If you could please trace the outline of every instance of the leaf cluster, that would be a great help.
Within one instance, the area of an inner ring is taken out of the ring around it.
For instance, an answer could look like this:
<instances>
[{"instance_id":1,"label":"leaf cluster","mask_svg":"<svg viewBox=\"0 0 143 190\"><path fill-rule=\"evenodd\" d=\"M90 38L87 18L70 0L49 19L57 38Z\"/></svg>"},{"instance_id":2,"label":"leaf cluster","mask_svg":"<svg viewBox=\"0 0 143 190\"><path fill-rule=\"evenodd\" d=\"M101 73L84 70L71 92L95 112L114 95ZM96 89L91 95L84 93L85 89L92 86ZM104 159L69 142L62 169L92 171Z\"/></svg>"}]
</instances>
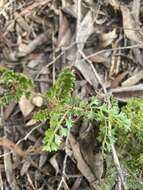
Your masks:
<instances>
[{"instance_id":1,"label":"leaf cluster","mask_svg":"<svg viewBox=\"0 0 143 190\"><path fill-rule=\"evenodd\" d=\"M131 123L131 129L129 133L122 134L121 141L124 142L124 146L122 145L123 148L127 150L128 150L128 152L130 159L128 159L128 165L134 170L136 170L138 168L143 168L143 99L133 99L129 101L127 105L122 108L122 110L127 116L130 119Z\"/></svg>"},{"instance_id":2,"label":"leaf cluster","mask_svg":"<svg viewBox=\"0 0 143 190\"><path fill-rule=\"evenodd\" d=\"M21 97L21 96L25 95L26 97L30 96L31 92L32 80L30 79L26 76L22 74L17 73L9 69L8 69L1 67L0 69L0 73L2 81L6 87L6 91L2 97L0 99L3 105L7 105L10 101L13 101L18 102Z\"/></svg>"},{"instance_id":3,"label":"leaf cluster","mask_svg":"<svg viewBox=\"0 0 143 190\"><path fill-rule=\"evenodd\" d=\"M63 72L60 73L56 82L47 93L47 98L49 102L56 101L60 102L61 103L65 103L69 102L69 101L71 97L71 93L73 89L75 82L75 78L70 68L68 68L68 67L64 69Z\"/></svg>"},{"instance_id":4,"label":"leaf cluster","mask_svg":"<svg viewBox=\"0 0 143 190\"><path fill-rule=\"evenodd\" d=\"M44 110L41 110L35 114L34 118L41 121L45 120L49 120L50 129L49 127L45 132L45 136L43 140L43 145L44 143L43 149L49 151L57 150L61 143L63 138L67 135L68 129L64 127L65 124L68 128L72 126L71 114L69 109L67 109L67 106L70 101L71 97L71 95L75 82L75 78L73 73L70 68L67 67L60 73L56 82L47 93L46 97L48 102L48 108L43 111Z\"/></svg>"}]
</instances>

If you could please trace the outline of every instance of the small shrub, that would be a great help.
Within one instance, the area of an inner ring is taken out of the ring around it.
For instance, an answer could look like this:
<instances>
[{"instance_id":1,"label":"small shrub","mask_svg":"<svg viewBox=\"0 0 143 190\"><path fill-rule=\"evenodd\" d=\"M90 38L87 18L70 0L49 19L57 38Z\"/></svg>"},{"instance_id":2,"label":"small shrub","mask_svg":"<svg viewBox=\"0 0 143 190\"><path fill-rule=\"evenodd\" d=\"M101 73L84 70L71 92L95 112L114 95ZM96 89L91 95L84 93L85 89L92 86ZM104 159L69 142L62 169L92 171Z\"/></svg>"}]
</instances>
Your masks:
<instances>
[{"instance_id":1,"label":"small shrub","mask_svg":"<svg viewBox=\"0 0 143 190\"><path fill-rule=\"evenodd\" d=\"M34 115L34 119L41 121L48 121L50 127L45 131L45 135L43 141L43 149L47 151L56 151L60 145L64 137L66 137L70 129L73 125L77 117L78 118L85 119L91 122L96 121L99 125L99 134L97 139L102 145L101 149L104 157L106 158L110 150L110 144L114 143L117 148L122 164L132 172L138 177L143 167L143 155L142 151L143 141L143 99L131 100L124 106L120 109L118 101L111 97L112 106L109 108L107 104L98 100L95 96L91 97L87 100L80 99L79 96L72 100L72 93L75 83L75 76L70 68L65 68L60 74L55 84L51 88L44 96L47 103L47 105L36 113ZM4 105L8 104L11 100L18 101L23 94L28 97L30 94L30 90L32 86L32 82L29 78L22 74L16 73L10 70L1 67L0 71L1 77L6 87L6 93L1 97L1 101ZM108 122L110 121L112 128L112 139L109 139L108 132ZM129 186L133 183L133 179L129 177L128 184ZM108 185L109 184L103 183L102 189L107 189ZM133 184L137 186L137 182Z\"/></svg>"}]
</instances>

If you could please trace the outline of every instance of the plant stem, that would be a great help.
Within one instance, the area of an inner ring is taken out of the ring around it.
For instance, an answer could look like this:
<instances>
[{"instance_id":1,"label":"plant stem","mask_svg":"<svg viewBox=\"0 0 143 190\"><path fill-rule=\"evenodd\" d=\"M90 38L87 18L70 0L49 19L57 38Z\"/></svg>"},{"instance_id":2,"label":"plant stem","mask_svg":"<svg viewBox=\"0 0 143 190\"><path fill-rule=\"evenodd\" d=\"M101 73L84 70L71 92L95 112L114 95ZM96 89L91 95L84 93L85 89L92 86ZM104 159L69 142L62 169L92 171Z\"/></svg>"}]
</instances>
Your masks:
<instances>
[{"instance_id":1,"label":"plant stem","mask_svg":"<svg viewBox=\"0 0 143 190\"><path fill-rule=\"evenodd\" d=\"M108 137L110 140L110 144L113 158L116 169L121 180L124 190L127 190L127 188L123 175L119 160L115 147L112 141L111 142L112 136L112 132L111 134L112 128L110 121L108 119ZM110 96L109 98L108 93L106 87L105 88L104 84L101 79L92 63L89 59L84 53L83 51L80 51L81 56L82 54L83 59L87 61L90 65L93 70L96 77L98 81L102 88L105 95L105 100L107 101L108 105L108 111L111 107Z\"/></svg>"}]
</instances>

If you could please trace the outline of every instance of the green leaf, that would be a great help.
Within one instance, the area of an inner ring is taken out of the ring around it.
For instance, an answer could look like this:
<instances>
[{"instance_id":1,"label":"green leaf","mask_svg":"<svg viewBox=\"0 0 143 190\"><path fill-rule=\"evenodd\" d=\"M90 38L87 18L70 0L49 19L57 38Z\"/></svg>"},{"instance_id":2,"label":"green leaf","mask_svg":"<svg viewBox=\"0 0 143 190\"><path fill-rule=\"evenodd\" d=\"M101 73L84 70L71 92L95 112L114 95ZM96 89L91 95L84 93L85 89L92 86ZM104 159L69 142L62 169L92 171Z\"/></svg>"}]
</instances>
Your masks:
<instances>
[{"instance_id":1,"label":"green leaf","mask_svg":"<svg viewBox=\"0 0 143 190\"><path fill-rule=\"evenodd\" d=\"M38 121L42 121L40 122L46 121L49 117L49 113L47 109L43 109L45 110L41 110L35 113L33 117L33 119L37 120Z\"/></svg>"},{"instance_id":2,"label":"green leaf","mask_svg":"<svg viewBox=\"0 0 143 190\"><path fill-rule=\"evenodd\" d=\"M66 137L67 135L68 129L63 127L61 127L59 131L59 133L61 136L62 137Z\"/></svg>"},{"instance_id":3,"label":"green leaf","mask_svg":"<svg viewBox=\"0 0 143 190\"><path fill-rule=\"evenodd\" d=\"M52 88L48 91L47 95L48 101L52 102L52 101L56 99L63 103L69 102L70 101L71 93L73 89L75 82L75 78L70 68L69 69L68 67L64 69L60 74L56 82Z\"/></svg>"},{"instance_id":4,"label":"green leaf","mask_svg":"<svg viewBox=\"0 0 143 190\"><path fill-rule=\"evenodd\" d=\"M4 68L0 68L0 72L2 80L4 83L6 87L6 91L4 95L1 98L3 105L7 105L10 101L13 101L18 102L23 95L30 96L31 92L32 82L33 81L26 76L20 73L17 73L9 69Z\"/></svg>"},{"instance_id":5,"label":"green leaf","mask_svg":"<svg viewBox=\"0 0 143 190\"><path fill-rule=\"evenodd\" d=\"M73 125L73 120L71 116L72 115L68 115L66 119L66 125L69 130Z\"/></svg>"},{"instance_id":6,"label":"green leaf","mask_svg":"<svg viewBox=\"0 0 143 190\"><path fill-rule=\"evenodd\" d=\"M88 111L87 110L87 114L85 111L85 114L86 118L90 121L92 121L96 119L96 113L92 110Z\"/></svg>"}]
</instances>

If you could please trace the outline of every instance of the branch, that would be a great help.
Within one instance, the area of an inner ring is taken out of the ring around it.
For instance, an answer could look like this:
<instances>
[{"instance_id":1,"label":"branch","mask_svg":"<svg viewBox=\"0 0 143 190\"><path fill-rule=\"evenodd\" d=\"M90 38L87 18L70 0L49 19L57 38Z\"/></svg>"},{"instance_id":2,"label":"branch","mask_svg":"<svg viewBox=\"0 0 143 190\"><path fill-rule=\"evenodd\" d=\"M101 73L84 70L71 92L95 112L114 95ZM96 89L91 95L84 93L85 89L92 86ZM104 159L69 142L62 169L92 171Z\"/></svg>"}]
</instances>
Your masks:
<instances>
[{"instance_id":1,"label":"branch","mask_svg":"<svg viewBox=\"0 0 143 190\"><path fill-rule=\"evenodd\" d=\"M117 153L114 145L112 141L111 142L112 136L112 132L111 134L112 128L110 121L108 121L108 135L110 142L111 149L114 162L115 166L121 181L123 186L124 190L127 190L127 188L124 178L120 164L119 159L117 155ZM105 86L104 85L104 84L100 78L100 77L94 67L92 63L89 59L84 53L83 51L80 51L81 56L82 54L83 59L87 61L90 65L93 70L95 75L101 86L104 92L106 100L108 104L108 109L110 109L111 105L110 99L108 95L107 97L107 90Z\"/></svg>"}]
</instances>

